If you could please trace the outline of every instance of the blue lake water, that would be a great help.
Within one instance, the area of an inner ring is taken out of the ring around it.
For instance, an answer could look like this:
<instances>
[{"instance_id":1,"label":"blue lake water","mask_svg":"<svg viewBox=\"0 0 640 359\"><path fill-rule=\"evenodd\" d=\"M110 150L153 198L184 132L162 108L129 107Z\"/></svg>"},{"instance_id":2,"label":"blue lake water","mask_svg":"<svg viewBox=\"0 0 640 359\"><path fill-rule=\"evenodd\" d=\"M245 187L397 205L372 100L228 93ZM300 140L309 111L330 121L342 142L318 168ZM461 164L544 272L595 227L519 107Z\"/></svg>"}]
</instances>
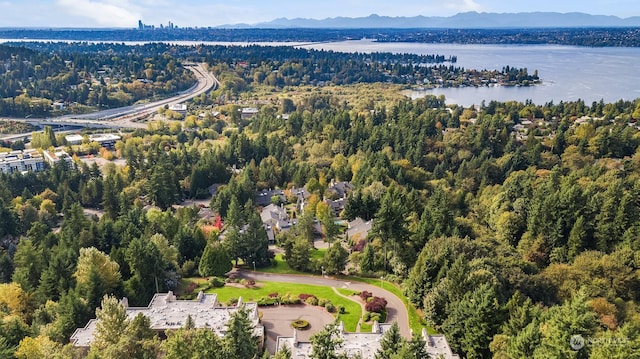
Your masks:
<instances>
[{"instance_id":1,"label":"blue lake water","mask_svg":"<svg viewBox=\"0 0 640 359\"><path fill-rule=\"evenodd\" d=\"M345 52L382 52L453 55L457 56L457 66L478 69L500 69L507 65L520 68L527 68L530 73L537 69L543 84L529 87L497 87L439 88L422 91L411 91L406 93L415 99L426 94L445 95L448 103L455 103L468 106L490 100L505 101L515 100L523 102L529 99L538 104L549 102L570 101L581 99L588 103L602 99L606 102L614 102L621 99L632 100L640 97L640 48L594 48L548 45L472 45L450 44L394 43L378 43L368 40L316 44L303 46L309 48L331 50Z\"/></svg>"},{"instance_id":2,"label":"blue lake water","mask_svg":"<svg viewBox=\"0 0 640 359\"><path fill-rule=\"evenodd\" d=\"M438 88L421 91L407 91L406 95L416 98L426 94L445 95L448 103L455 103L468 106L491 100L502 101L514 100L523 102L529 99L538 104L549 102L583 100L588 104L602 99L606 102L640 99L640 48L617 47L595 48L549 45L476 45L454 44L392 43L378 43L371 40L362 40L309 44L276 42L266 43L255 42L251 44L279 46L295 46L344 52L381 52L454 55L458 57L456 66L475 69L494 69L498 70L507 65L520 68L527 68L530 73L537 69L543 84L529 87L496 87ZM246 45L250 43L186 41L169 42L178 45ZM11 41L47 41L45 40L30 40L0 39L0 43ZM149 42L123 42L130 45L141 45ZM69 40L52 40L67 42Z\"/></svg>"}]
</instances>

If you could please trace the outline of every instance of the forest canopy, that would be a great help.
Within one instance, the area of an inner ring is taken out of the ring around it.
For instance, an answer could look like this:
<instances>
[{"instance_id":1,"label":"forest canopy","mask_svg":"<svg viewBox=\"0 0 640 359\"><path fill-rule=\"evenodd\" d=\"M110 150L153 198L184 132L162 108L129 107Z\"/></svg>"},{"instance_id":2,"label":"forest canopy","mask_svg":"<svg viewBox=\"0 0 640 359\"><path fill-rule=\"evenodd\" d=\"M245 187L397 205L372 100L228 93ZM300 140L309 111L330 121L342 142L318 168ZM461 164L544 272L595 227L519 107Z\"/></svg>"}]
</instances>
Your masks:
<instances>
[{"instance_id":1,"label":"forest canopy","mask_svg":"<svg viewBox=\"0 0 640 359\"><path fill-rule=\"evenodd\" d=\"M468 358L631 357L640 350L640 218L640 131L640 100L585 104L580 101L541 104L493 101L469 108L445 104L445 97L406 98L390 103L371 102L363 109L326 92L263 102L253 118L242 118L237 103L215 106L221 95L250 96L262 81L246 81L262 67L275 66L267 60L254 67L231 66L209 58L211 69L222 76L223 87L194 101L195 109L209 114L189 113L183 127L158 123L123 135L112 153L125 164L90 165L76 160L73 171L61 164L37 173L0 174L0 353L16 353L35 342L67 354L70 334L92 317L105 295L127 297L132 305L146 305L154 293L176 289L182 278L227 271L227 262L255 262L257 269L271 265L274 260L256 203L257 191L277 188L283 191L282 206L298 201L291 189L305 187L310 196L304 211L294 211L298 227L275 239L300 265L308 255L315 219L336 248L325 262L309 261L298 269L316 273L345 271L348 262L352 274L391 279L400 285L411 304L420 309L425 324L446 335L454 351ZM352 188L338 217L347 221L358 217L374 220L368 237L355 239L340 236L324 199L334 196L329 189L331 181L348 181ZM209 206L227 231L223 240L214 221L200 216L199 206L180 206L186 198L208 197L213 184L216 189ZM575 334L592 339L592 343L621 343L625 345L589 345L577 353L568 345ZM86 216L86 209L101 210L101 216ZM179 332L171 340L200 334ZM23 58L40 55L23 49Z\"/></svg>"}]
</instances>

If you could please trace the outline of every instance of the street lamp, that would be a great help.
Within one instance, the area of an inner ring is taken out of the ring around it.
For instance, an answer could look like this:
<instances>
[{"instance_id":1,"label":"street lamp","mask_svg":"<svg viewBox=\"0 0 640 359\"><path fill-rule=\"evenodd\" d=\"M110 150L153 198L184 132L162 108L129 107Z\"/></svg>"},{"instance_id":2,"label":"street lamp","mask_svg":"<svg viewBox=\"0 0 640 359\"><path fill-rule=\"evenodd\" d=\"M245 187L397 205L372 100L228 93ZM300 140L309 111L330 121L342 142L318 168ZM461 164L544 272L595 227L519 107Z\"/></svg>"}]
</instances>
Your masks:
<instances>
[{"instance_id":1,"label":"street lamp","mask_svg":"<svg viewBox=\"0 0 640 359\"><path fill-rule=\"evenodd\" d=\"M383 289L383 276L380 277L381 282L381 286Z\"/></svg>"},{"instance_id":2,"label":"street lamp","mask_svg":"<svg viewBox=\"0 0 640 359\"><path fill-rule=\"evenodd\" d=\"M253 267L255 273L256 269L255 261L251 262L253 263Z\"/></svg>"}]
</instances>

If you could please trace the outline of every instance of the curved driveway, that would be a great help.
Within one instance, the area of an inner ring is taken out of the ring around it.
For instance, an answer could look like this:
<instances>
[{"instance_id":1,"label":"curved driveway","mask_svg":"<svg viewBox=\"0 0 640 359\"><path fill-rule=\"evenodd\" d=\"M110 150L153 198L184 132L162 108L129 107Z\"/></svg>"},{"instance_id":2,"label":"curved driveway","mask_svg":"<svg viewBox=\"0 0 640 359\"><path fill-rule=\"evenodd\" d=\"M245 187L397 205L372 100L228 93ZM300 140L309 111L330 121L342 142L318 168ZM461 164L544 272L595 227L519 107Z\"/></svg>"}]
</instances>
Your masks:
<instances>
[{"instance_id":1,"label":"curved driveway","mask_svg":"<svg viewBox=\"0 0 640 359\"><path fill-rule=\"evenodd\" d=\"M269 281L278 282L295 283L344 288L360 291L369 291L375 296L384 297L387 301L387 322L391 322L396 321L399 325L401 334L406 338L410 338L411 336L407 309L401 299L394 294L382 288L368 284L354 281L353 282L340 279L326 278L315 276L275 274L246 271L237 271L241 277L246 278L253 279L257 281Z\"/></svg>"}]
</instances>

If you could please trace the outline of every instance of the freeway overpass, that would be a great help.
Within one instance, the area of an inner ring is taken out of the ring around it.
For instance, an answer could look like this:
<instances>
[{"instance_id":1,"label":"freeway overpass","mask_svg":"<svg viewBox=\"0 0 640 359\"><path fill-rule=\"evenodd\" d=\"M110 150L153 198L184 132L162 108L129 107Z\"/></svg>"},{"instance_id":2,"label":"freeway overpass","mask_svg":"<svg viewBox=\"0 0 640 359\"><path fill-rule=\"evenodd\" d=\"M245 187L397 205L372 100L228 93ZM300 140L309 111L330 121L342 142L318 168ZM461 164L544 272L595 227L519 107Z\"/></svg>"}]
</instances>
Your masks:
<instances>
[{"instance_id":1,"label":"freeway overpass","mask_svg":"<svg viewBox=\"0 0 640 359\"><path fill-rule=\"evenodd\" d=\"M158 108L167 105L178 104L189 100L219 86L219 82L212 73L208 72L201 63L185 63L184 66L192 71L195 75L197 79L197 83L190 88L170 98L146 104L141 104L99 111L93 113L78 115L66 115L61 117L40 119L35 118L23 119L10 119L16 121L23 121L38 126L43 126L48 125L58 130L73 128L87 127L96 128L146 128L146 124L137 121L150 115L157 111ZM31 133L1 136L0 140L13 140L22 139L29 136Z\"/></svg>"}]
</instances>

